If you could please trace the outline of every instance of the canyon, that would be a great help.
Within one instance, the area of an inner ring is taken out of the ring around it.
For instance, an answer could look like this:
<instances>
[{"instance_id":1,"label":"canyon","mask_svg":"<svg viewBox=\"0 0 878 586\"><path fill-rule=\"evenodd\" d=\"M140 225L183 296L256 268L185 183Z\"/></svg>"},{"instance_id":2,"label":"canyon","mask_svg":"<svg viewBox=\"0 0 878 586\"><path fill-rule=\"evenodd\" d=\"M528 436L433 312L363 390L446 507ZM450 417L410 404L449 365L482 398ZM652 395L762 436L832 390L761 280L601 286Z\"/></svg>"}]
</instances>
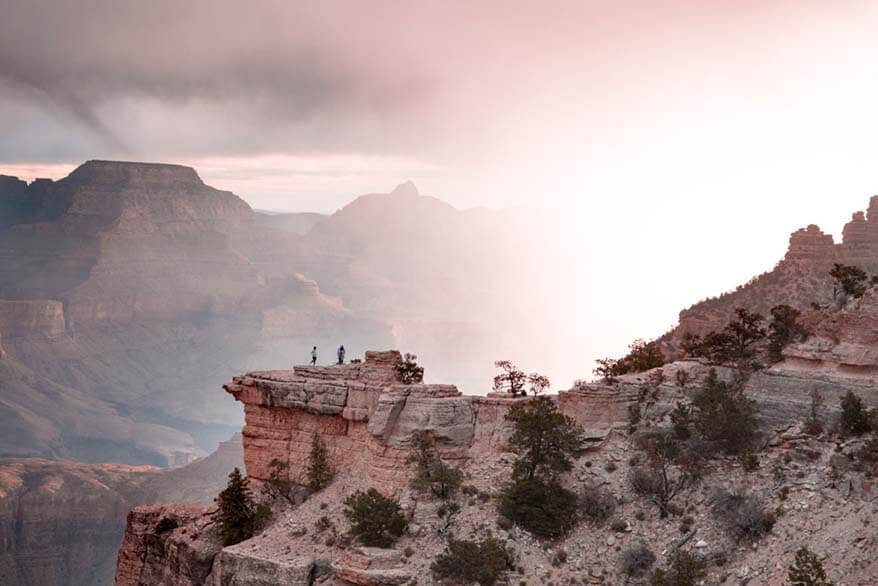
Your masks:
<instances>
[{"instance_id":1,"label":"canyon","mask_svg":"<svg viewBox=\"0 0 878 586\"><path fill-rule=\"evenodd\" d=\"M143 503L177 501L210 505L232 467L242 465L243 452L240 433L221 443L215 452L182 467L171 469L117 464L51 460L39 458L0 458L0 572L4 584L25 586L56 585L108 585L113 583L116 555L123 537L126 516L132 508Z\"/></svg>"},{"instance_id":2,"label":"canyon","mask_svg":"<svg viewBox=\"0 0 878 586\"><path fill-rule=\"evenodd\" d=\"M481 384L496 352L524 354L547 324L520 317L539 314L546 297L519 297L495 304L499 291L513 289L522 271L538 279L546 272L540 259L551 253L551 237L521 255L507 254L524 228L534 231L532 214L517 211L457 210L405 183L390 193L362 195L333 215L257 213L237 195L205 185L193 168L164 164L88 161L60 180L25 181L0 175L0 381L0 421L18 432L0 436L0 456L33 456L176 467L203 455L240 426L241 416L231 401L217 401L212 391L237 372L294 363L318 345L322 363L343 342L351 358L371 347L401 346L422 352L432 372L473 386ZM535 357L548 359L549 349L536 349ZM490 356L481 365L474 356ZM447 342L466 339L466 345Z\"/></svg>"}]
</instances>

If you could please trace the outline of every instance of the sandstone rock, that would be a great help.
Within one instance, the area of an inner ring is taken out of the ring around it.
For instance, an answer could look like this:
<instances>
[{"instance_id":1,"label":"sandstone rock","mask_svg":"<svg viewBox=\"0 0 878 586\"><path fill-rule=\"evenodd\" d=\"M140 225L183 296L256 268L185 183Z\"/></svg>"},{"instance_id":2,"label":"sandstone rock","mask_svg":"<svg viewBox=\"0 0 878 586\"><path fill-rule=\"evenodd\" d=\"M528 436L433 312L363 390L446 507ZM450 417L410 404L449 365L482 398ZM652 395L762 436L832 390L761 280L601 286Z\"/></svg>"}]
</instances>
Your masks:
<instances>
[{"instance_id":1,"label":"sandstone rock","mask_svg":"<svg viewBox=\"0 0 878 586\"><path fill-rule=\"evenodd\" d=\"M314 561L310 558L299 558L279 560L262 558L237 550L233 547L224 549L216 555L211 571L205 582L205 586L276 586L280 585L291 586L311 586Z\"/></svg>"},{"instance_id":2,"label":"sandstone rock","mask_svg":"<svg viewBox=\"0 0 878 586\"><path fill-rule=\"evenodd\" d=\"M144 586L156 584L176 584L182 586L202 586L211 572L214 558L221 548L219 538L205 508L197 505L162 504L137 507L129 514L124 539L118 556L115 582L117 586ZM197 540L190 537L194 533L198 534Z\"/></svg>"}]
</instances>

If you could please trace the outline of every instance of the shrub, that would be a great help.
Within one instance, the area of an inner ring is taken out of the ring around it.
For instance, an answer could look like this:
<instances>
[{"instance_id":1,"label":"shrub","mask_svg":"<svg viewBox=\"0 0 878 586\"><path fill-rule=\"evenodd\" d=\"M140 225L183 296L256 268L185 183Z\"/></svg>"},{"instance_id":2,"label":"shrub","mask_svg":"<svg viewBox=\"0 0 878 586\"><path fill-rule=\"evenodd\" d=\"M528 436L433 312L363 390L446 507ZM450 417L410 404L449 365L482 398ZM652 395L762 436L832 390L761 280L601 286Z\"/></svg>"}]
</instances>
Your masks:
<instances>
[{"instance_id":1,"label":"shrub","mask_svg":"<svg viewBox=\"0 0 878 586\"><path fill-rule=\"evenodd\" d=\"M398 377L403 384L417 384L423 382L424 368L417 364L417 356L406 352L402 361L396 364L394 368Z\"/></svg>"},{"instance_id":2,"label":"shrub","mask_svg":"<svg viewBox=\"0 0 878 586\"><path fill-rule=\"evenodd\" d=\"M824 426L820 419L819 412L823 404L823 397L818 390L813 389L811 393L811 403L809 416L805 423L804 428L805 433L814 436L816 436L823 432Z\"/></svg>"},{"instance_id":3,"label":"shrub","mask_svg":"<svg viewBox=\"0 0 878 586\"><path fill-rule=\"evenodd\" d=\"M685 469L677 466L677 461L681 456L679 448L668 433L656 432L642 435L638 440L638 445L646 452L647 460L646 465L634 467L629 474L629 482L636 493L649 497L659 508L661 518L666 518L670 511L670 502L681 490L690 484L693 478Z\"/></svg>"},{"instance_id":4,"label":"shrub","mask_svg":"<svg viewBox=\"0 0 878 586\"><path fill-rule=\"evenodd\" d=\"M621 359L612 359L608 358L596 360L598 366L592 371L606 382L611 384L615 381L615 377L626 374L644 372L662 366L666 362L658 341L646 342L640 338L629 345L629 353Z\"/></svg>"},{"instance_id":5,"label":"shrub","mask_svg":"<svg viewBox=\"0 0 878 586\"><path fill-rule=\"evenodd\" d=\"M834 583L827 578L822 562L818 556L807 548L803 546L796 551L794 564L789 568L788 577L791 586L834 586Z\"/></svg>"},{"instance_id":6,"label":"shrub","mask_svg":"<svg viewBox=\"0 0 878 586\"><path fill-rule=\"evenodd\" d=\"M616 508L616 499L610 492L600 487L590 485L586 485L580 494L579 501L579 508L581 516L593 525L599 526L606 522L613 514Z\"/></svg>"},{"instance_id":7,"label":"shrub","mask_svg":"<svg viewBox=\"0 0 878 586\"><path fill-rule=\"evenodd\" d=\"M476 542L472 541L450 539L445 552L436 559L431 566L432 575L439 582L448 581L454 584L479 584L483 586L492 586L506 570L513 567L512 555L494 537Z\"/></svg>"},{"instance_id":8,"label":"shrub","mask_svg":"<svg viewBox=\"0 0 878 586\"><path fill-rule=\"evenodd\" d=\"M232 545L251 538L270 516L270 509L264 504L257 505L254 501L246 478L242 477L240 470L236 467L230 474L226 488L220 492L216 499L218 510L216 519L220 529L220 534L224 545Z\"/></svg>"},{"instance_id":9,"label":"shrub","mask_svg":"<svg viewBox=\"0 0 878 586\"><path fill-rule=\"evenodd\" d=\"M655 569L650 578L650 586L694 586L706 576L706 565L704 561L683 550L678 549L671 554L668 569Z\"/></svg>"},{"instance_id":10,"label":"shrub","mask_svg":"<svg viewBox=\"0 0 878 586\"><path fill-rule=\"evenodd\" d=\"M463 480L463 472L446 464L439 458L434 449L433 439L428 432L418 430L413 434L412 439L416 452L409 458L409 462L416 462L416 470L411 482L411 486L418 491L431 493L435 496L442 499L449 499L460 487Z\"/></svg>"},{"instance_id":11,"label":"shrub","mask_svg":"<svg viewBox=\"0 0 878 586\"><path fill-rule=\"evenodd\" d=\"M841 400L841 404L840 431L845 434L854 435L859 435L871 431L872 427L872 423L870 414L865 407L861 398L852 391L848 391Z\"/></svg>"},{"instance_id":12,"label":"shrub","mask_svg":"<svg viewBox=\"0 0 878 586\"><path fill-rule=\"evenodd\" d=\"M566 550L562 549L558 549L555 553L552 559L552 565L556 567L560 566L567 562L568 556Z\"/></svg>"},{"instance_id":13,"label":"shrub","mask_svg":"<svg viewBox=\"0 0 878 586\"><path fill-rule=\"evenodd\" d=\"M835 286L833 293L835 298L842 293L846 296L851 296L855 298L862 297L866 290L867 275L863 270L855 266L846 265L835 263L829 275L834 279Z\"/></svg>"},{"instance_id":14,"label":"shrub","mask_svg":"<svg viewBox=\"0 0 878 586\"><path fill-rule=\"evenodd\" d=\"M545 481L539 478L529 479L523 478L513 482L501 492L498 504L498 513L536 536L547 538L557 538L566 535L577 523L577 499L575 494L564 488L555 481Z\"/></svg>"},{"instance_id":15,"label":"shrub","mask_svg":"<svg viewBox=\"0 0 878 586\"><path fill-rule=\"evenodd\" d=\"M742 467L745 472L753 472L759 469L760 464L758 456L754 453L750 451L746 451L739 455L739 461Z\"/></svg>"},{"instance_id":16,"label":"shrub","mask_svg":"<svg viewBox=\"0 0 878 586\"><path fill-rule=\"evenodd\" d=\"M721 492L715 501L712 510L715 517L726 525L736 538L758 539L771 530L776 522L776 516L774 512L766 510L758 498L752 495Z\"/></svg>"},{"instance_id":17,"label":"shrub","mask_svg":"<svg viewBox=\"0 0 878 586\"><path fill-rule=\"evenodd\" d=\"M604 466L604 470L609 473L611 473L617 470L618 468L617 464L611 460L606 462Z\"/></svg>"},{"instance_id":18,"label":"shrub","mask_svg":"<svg viewBox=\"0 0 878 586\"><path fill-rule=\"evenodd\" d=\"M611 522L610 527L612 531L619 533L624 532L628 528L628 524L622 517L617 517Z\"/></svg>"},{"instance_id":19,"label":"shrub","mask_svg":"<svg viewBox=\"0 0 878 586\"><path fill-rule=\"evenodd\" d=\"M367 492L357 491L346 499L344 513L351 524L351 533L361 541L364 545L372 547L390 547L403 533L409 523L402 513L398 501L386 497L372 487Z\"/></svg>"},{"instance_id":20,"label":"shrub","mask_svg":"<svg viewBox=\"0 0 878 586\"><path fill-rule=\"evenodd\" d=\"M808 335L808 331L797 322L801 312L786 304L775 305L771 310L772 320L769 325L769 343L768 347L770 359L774 362L778 362L783 359L782 350L790 343L804 340Z\"/></svg>"},{"instance_id":21,"label":"shrub","mask_svg":"<svg viewBox=\"0 0 878 586\"><path fill-rule=\"evenodd\" d=\"M735 454L747 450L754 442L757 428L755 416L756 409L755 403L744 395L740 384L728 383L719 380L714 369L710 369L703 387L692 401L694 425L699 434L705 439L715 444L728 454Z\"/></svg>"},{"instance_id":22,"label":"shrub","mask_svg":"<svg viewBox=\"0 0 878 586\"><path fill-rule=\"evenodd\" d=\"M639 542L624 551L622 555L622 570L628 577L636 577L641 575L648 571L656 561L656 556L644 542Z\"/></svg>"},{"instance_id":23,"label":"shrub","mask_svg":"<svg viewBox=\"0 0 878 586\"><path fill-rule=\"evenodd\" d=\"M572 418L559 412L556 403L549 397L539 396L530 401L513 405L505 415L505 419L514 423L514 430L508 442L510 450L519 456L514 466L513 477L531 479L540 476L551 479L560 473L568 471L572 468L571 458L581 449L583 441L580 435L580 430Z\"/></svg>"},{"instance_id":24,"label":"shrub","mask_svg":"<svg viewBox=\"0 0 878 586\"><path fill-rule=\"evenodd\" d=\"M324 444L318 434L315 432L312 437L312 444L307 468L308 488L313 492L317 492L326 486L332 481L334 474L328 462L328 453Z\"/></svg>"},{"instance_id":25,"label":"shrub","mask_svg":"<svg viewBox=\"0 0 878 586\"><path fill-rule=\"evenodd\" d=\"M272 500L276 500L281 497L291 504L295 504L292 495L293 484L288 478L289 463L275 458L269 464L270 471L268 479L263 483L262 493Z\"/></svg>"}]
</instances>

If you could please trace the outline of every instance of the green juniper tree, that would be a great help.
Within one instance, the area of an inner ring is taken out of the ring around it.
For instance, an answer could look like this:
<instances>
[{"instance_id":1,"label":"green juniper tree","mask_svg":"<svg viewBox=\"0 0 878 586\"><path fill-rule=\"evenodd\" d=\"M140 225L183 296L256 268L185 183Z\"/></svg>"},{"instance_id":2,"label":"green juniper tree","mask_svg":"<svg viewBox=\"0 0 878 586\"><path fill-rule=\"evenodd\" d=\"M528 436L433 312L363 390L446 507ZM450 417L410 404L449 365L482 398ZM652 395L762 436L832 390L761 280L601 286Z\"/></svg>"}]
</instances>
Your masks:
<instances>
[{"instance_id":1,"label":"green juniper tree","mask_svg":"<svg viewBox=\"0 0 878 586\"><path fill-rule=\"evenodd\" d=\"M398 501L384 496L373 487L364 492L359 490L345 500L344 514L351 523L351 533L362 542L364 546L386 548L391 546L404 532L408 525L408 521L404 515Z\"/></svg>"},{"instance_id":2,"label":"green juniper tree","mask_svg":"<svg viewBox=\"0 0 878 586\"><path fill-rule=\"evenodd\" d=\"M307 469L308 487L311 492L318 492L332 481L334 474L329 463L327 450L319 435L315 432L312 437L312 444Z\"/></svg>"},{"instance_id":3,"label":"green juniper tree","mask_svg":"<svg viewBox=\"0 0 878 586\"><path fill-rule=\"evenodd\" d=\"M252 537L270 515L270 511L266 505L255 503L246 478L242 477L240 470L236 467L230 474L226 488L215 498L218 506L217 519L223 544L230 545L238 543Z\"/></svg>"}]
</instances>

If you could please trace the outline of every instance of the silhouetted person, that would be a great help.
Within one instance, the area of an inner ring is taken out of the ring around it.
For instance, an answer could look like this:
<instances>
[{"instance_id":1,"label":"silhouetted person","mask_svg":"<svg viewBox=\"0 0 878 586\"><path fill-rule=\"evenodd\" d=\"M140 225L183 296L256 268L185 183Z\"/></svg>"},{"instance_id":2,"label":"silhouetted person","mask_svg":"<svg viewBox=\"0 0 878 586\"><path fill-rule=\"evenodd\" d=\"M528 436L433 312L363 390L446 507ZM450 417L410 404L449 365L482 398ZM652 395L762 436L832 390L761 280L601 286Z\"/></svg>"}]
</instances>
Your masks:
<instances>
[{"instance_id":1,"label":"silhouetted person","mask_svg":"<svg viewBox=\"0 0 878 586\"><path fill-rule=\"evenodd\" d=\"M340 365L344 363L345 352L345 348L342 344L337 351L338 363Z\"/></svg>"},{"instance_id":2,"label":"silhouetted person","mask_svg":"<svg viewBox=\"0 0 878 586\"><path fill-rule=\"evenodd\" d=\"M311 365L316 365L317 357L317 348L315 345L312 349L311 354Z\"/></svg>"}]
</instances>

